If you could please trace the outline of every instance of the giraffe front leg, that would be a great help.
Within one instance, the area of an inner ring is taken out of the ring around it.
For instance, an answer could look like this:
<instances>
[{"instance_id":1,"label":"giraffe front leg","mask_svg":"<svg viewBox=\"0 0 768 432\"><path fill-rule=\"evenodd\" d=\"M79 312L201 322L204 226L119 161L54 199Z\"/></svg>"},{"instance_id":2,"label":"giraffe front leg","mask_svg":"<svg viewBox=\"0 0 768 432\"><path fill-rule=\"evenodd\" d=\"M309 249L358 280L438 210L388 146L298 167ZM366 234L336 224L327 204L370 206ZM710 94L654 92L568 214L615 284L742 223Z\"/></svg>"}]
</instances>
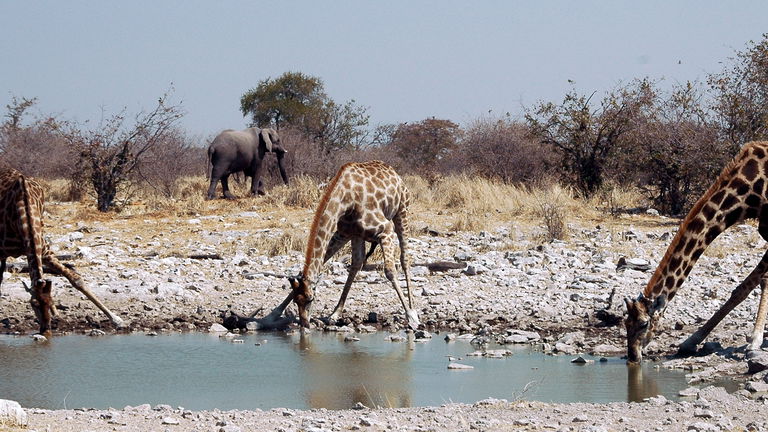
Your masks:
<instances>
[{"instance_id":1,"label":"giraffe front leg","mask_svg":"<svg viewBox=\"0 0 768 432\"><path fill-rule=\"evenodd\" d=\"M101 302L85 285L80 275L62 265L53 255L46 255L43 259L48 266L53 270L53 272L64 276L76 289L82 293L107 316L117 328L121 328L126 325L123 319L116 315Z\"/></svg>"},{"instance_id":2,"label":"giraffe front leg","mask_svg":"<svg viewBox=\"0 0 768 432\"><path fill-rule=\"evenodd\" d=\"M394 234L391 223L380 237L380 242L384 257L384 265L385 275L391 283L397 294L405 311L408 324L413 330L417 329L420 324L417 312L408 305L399 285L395 263Z\"/></svg>"},{"instance_id":3,"label":"giraffe front leg","mask_svg":"<svg viewBox=\"0 0 768 432\"><path fill-rule=\"evenodd\" d=\"M332 313L327 319L331 323L338 321L343 310L348 293L357 274L364 264L366 260L365 247L365 241L359 238L352 239L352 259L347 279L344 286L342 293L338 302Z\"/></svg>"},{"instance_id":4,"label":"giraffe front leg","mask_svg":"<svg viewBox=\"0 0 768 432\"><path fill-rule=\"evenodd\" d=\"M268 315L263 318L255 318L255 312L249 316L249 321L257 322L257 329L261 330L281 328L286 326L292 322L294 318L282 317L284 311L296 295L292 289L291 291L281 304L274 308Z\"/></svg>"},{"instance_id":5,"label":"giraffe front leg","mask_svg":"<svg viewBox=\"0 0 768 432\"><path fill-rule=\"evenodd\" d=\"M766 318L766 313L768 313L768 281L765 277L762 278L760 283L761 287L761 295L754 329L750 338L750 343L748 347L748 351L756 351L761 349L763 341Z\"/></svg>"},{"instance_id":6,"label":"giraffe front leg","mask_svg":"<svg viewBox=\"0 0 768 432\"><path fill-rule=\"evenodd\" d=\"M732 291L731 295L724 305L700 328L681 344L678 349L678 355L689 355L695 353L697 349L697 345L703 341L709 334L722 320L728 313L745 300L753 289L758 285L768 269L768 252L766 252L754 270Z\"/></svg>"},{"instance_id":7,"label":"giraffe front leg","mask_svg":"<svg viewBox=\"0 0 768 432\"><path fill-rule=\"evenodd\" d=\"M407 213L404 209L393 218L394 229L397 236L400 247L400 260L402 270L405 276L409 305L412 310L413 307L413 290L410 277L410 258L407 251L408 247L407 237L405 235L408 226L407 221Z\"/></svg>"}]
</instances>

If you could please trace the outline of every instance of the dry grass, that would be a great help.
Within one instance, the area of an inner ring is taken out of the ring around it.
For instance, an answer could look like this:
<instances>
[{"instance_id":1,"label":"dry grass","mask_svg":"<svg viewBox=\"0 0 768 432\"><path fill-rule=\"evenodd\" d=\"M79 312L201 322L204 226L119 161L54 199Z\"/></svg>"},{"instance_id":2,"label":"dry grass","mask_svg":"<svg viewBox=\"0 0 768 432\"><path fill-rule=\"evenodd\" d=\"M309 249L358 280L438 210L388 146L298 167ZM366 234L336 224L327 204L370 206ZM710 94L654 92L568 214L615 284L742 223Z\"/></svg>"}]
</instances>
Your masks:
<instances>
[{"instance_id":1,"label":"dry grass","mask_svg":"<svg viewBox=\"0 0 768 432\"><path fill-rule=\"evenodd\" d=\"M440 229L475 232L509 224L511 221L540 227L548 238L565 238L568 219L602 220L617 217L616 209L636 208L644 204L638 192L613 186L589 200L578 199L572 190L555 183L543 183L532 187L513 185L478 177L458 175L437 178L430 181L417 176L406 176L404 180L411 193L410 221L412 229L424 224ZM308 213L292 213L291 208L313 210L321 198L324 186L308 176L295 176L289 186L279 185L268 187L266 197L248 197L250 181L238 181L231 179L230 186L234 194L240 198L233 200L205 200L209 180L202 176L181 178L176 184L176 196L166 197L149 187L136 188L131 203L119 209L120 216L191 217L199 215L214 215L245 211L267 212L276 211L288 216L288 223L279 219L265 221L265 227L285 229L287 225L297 229L297 224L307 224ZM86 198L81 206L76 207L75 219L87 221L115 218L114 213L103 214L96 211L91 198ZM65 180L40 181L46 189L50 201L65 200L69 183ZM287 233L279 242L284 250L300 250L304 247L297 245L293 236L302 237L297 233ZM276 245L271 251L281 249Z\"/></svg>"},{"instance_id":2,"label":"dry grass","mask_svg":"<svg viewBox=\"0 0 768 432\"><path fill-rule=\"evenodd\" d=\"M306 235L304 231L296 230L289 230L276 237L263 238L259 245L259 250L264 251L266 255L272 257L280 255L285 255L293 251L303 252L306 244Z\"/></svg>"},{"instance_id":3,"label":"dry grass","mask_svg":"<svg viewBox=\"0 0 768 432\"><path fill-rule=\"evenodd\" d=\"M265 202L276 207L282 207L284 206L314 209L322 196L323 190L313 178L303 175L292 178L289 186L282 185L272 188L264 198Z\"/></svg>"}]
</instances>

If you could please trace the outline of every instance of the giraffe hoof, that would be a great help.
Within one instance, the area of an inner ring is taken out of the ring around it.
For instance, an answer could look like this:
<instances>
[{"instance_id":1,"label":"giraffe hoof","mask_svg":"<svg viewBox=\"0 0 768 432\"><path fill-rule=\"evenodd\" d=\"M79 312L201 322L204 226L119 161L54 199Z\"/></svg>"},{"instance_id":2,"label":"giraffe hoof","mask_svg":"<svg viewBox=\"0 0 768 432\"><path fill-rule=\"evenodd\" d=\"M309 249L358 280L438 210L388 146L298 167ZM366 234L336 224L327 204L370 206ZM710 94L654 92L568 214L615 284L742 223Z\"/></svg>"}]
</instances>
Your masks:
<instances>
[{"instance_id":1,"label":"giraffe hoof","mask_svg":"<svg viewBox=\"0 0 768 432\"><path fill-rule=\"evenodd\" d=\"M407 313L408 323L408 325L411 329L416 330L420 326L420 322L418 316L416 312L412 310Z\"/></svg>"},{"instance_id":2,"label":"giraffe hoof","mask_svg":"<svg viewBox=\"0 0 768 432\"><path fill-rule=\"evenodd\" d=\"M113 317L112 320L111 320L114 326L119 329L126 327L126 323L122 318L118 317Z\"/></svg>"}]
</instances>

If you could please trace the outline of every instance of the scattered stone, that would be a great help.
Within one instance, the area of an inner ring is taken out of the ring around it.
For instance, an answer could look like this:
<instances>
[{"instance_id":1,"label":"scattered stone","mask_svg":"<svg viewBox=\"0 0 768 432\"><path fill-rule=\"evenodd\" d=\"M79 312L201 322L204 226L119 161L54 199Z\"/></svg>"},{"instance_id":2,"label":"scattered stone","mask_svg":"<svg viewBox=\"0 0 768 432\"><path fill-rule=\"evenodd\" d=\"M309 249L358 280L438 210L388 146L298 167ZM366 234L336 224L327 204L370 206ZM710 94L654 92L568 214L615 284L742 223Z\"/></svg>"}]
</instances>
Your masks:
<instances>
[{"instance_id":1,"label":"scattered stone","mask_svg":"<svg viewBox=\"0 0 768 432\"><path fill-rule=\"evenodd\" d=\"M214 323L209 327L208 331L210 332L221 333L219 332L225 333L229 331L227 328L222 325L218 323Z\"/></svg>"},{"instance_id":2,"label":"scattered stone","mask_svg":"<svg viewBox=\"0 0 768 432\"><path fill-rule=\"evenodd\" d=\"M167 425L179 425L180 423L180 421L175 418L171 417L164 417L162 420L162 424Z\"/></svg>"},{"instance_id":3,"label":"scattered stone","mask_svg":"<svg viewBox=\"0 0 768 432\"><path fill-rule=\"evenodd\" d=\"M650 262L646 260L638 258L629 258L621 257L618 261L616 266L616 270L619 271L628 269L633 270L644 272L650 270Z\"/></svg>"},{"instance_id":4,"label":"scattered stone","mask_svg":"<svg viewBox=\"0 0 768 432\"><path fill-rule=\"evenodd\" d=\"M453 333L448 333L444 338L445 341L447 342L451 342L456 340L456 335Z\"/></svg>"},{"instance_id":5,"label":"scattered stone","mask_svg":"<svg viewBox=\"0 0 768 432\"><path fill-rule=\"evenodd\" d=\"M457 370L465 370L474 369L474 366L458 363L454 362L450 362L447 367L448 369Z\"/></svg>"},{"instance_id":6,"label":"scattered stone","mask_svg":"<svg viewBox=\"0 0 768 432\"><path fill-rule=\"evenodd\" d=\"M345 342L355 342L360 341L360 338L357 337L353 335L346 335L344 339Z\"/></svg>"},{"instance_id":7,"label":"scattered stone","mask_svg":"<svg viewBox=\"0 0 768 432\"><path fill-rule=\"evenodd\" d=\"M423 330L418 330L414 332L414 337L417 339L431 339L432 335L428 332Z\"/></svg>"},{"instance_id":8,"label":"scattered stone","mask_svg":"<svg viewBox=\"0 0 768 432\"><path fill-rule=\"evenodd\" d=\"M692 424L687 427L687 431L692 432L719 432L721 429L715 425L709 423L701 422L697 422Z\"/></svg>"},{"instance_id":9,"label":"scattered stone","mask_svg":"<svg viewBox=\"0 0 768 432\"><path fill-rule=\"evenodd\" d=\"M571 363L578 364L583 364L594 363L594 360L590 360L586 359L582 356L579 356L571 360Z\"/></svg>"},{"instance_id":10,"label":"scattered stone","mask_svg":"<svg viewBox=\"0 0 768 432\"><path fill-rule=\"evenodd\" d=\"M706 418L710 419L715 417L713 416L715 416L713 411L706 409L704 409L698 408L694 410L694 417L701 418Z\"/></svg>"},{"instance_id":11,"label":"scattered stone","mask_svg":"<svg viewBox=\"0 0 768 432\"><path fill-rule=\"evenodd\" d=\"M36 342L45 342L49 340L44 336L40 334L34 334L30 337Z\"/></svg>"},{"instance_id":12,"label":"scattered stone","mask_svg":"<svg viewBox=\"0 0 768 432\"><path fill-rule=\"evenodd\" d=\"M496 349L494 350L486 350L484 354L484 357L491 358L503 358L505 357L512 356L512 351L508 350L500 349Z\"/></svg>"},{"instance_id":13,"label":"scattered stone","mask_svg":"<svg viewBox=\"0 0 768 432\"><path fill-rule=\"evenodd\" d=\"M750 357L747 361L748 369L748 374L754 374L768 369L768 353L760 351L761 352L755 352L755 354L750 353Z\"/></svg>"},{"instance_id":14,"label":"scattered stone","mask_svg":"<svg viewBox=\"0 0 768 432\"><path fill-rule=\"evenodd\" d=\"M678 395L682 397L696 397L700 393L700 389L696 387L689 387L687 388L682 390L678 392Z\"/></svg>"},{"instance_id":15,"label":"scattered stone","mask_svg":"<svg viewBox=\"0 0 768 432\"><path fill-rule=\"evenodd\" d=\"M768 392L768 383L767 383L763 381L750 381L746 383L745 388L747 390L754 393L761 392Z\"/></svg>"}]
</instances>

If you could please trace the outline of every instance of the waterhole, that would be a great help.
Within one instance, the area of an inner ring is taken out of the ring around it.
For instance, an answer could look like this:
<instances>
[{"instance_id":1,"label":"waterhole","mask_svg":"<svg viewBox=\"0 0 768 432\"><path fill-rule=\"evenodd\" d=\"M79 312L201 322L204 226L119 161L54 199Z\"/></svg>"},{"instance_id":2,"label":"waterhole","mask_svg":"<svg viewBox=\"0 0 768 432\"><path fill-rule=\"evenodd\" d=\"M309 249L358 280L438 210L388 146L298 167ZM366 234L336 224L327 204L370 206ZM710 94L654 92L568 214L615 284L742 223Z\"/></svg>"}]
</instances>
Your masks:
<instances>
[{"instance_id":1,"label":"waterhole","mask_svg":"<svg viewBox=\"0 0 768 432\"><path fill-rule=\"evenodd\" d=\"M141 334L93 337L77 335L58 336L45 343L34 342L28 337L0 336L0 398L16 400L26 407L56 409L88 407L102 409L145 404L166 404L195 410L214 409L326 408L331 409L351 408L358 402L370 407L432 406L452 402L472 403L487 398L536 400L550 402L591 402L636 401L658 394L676 400L678 391L687 386L683 373L645 364L641 367L627 367L622 359L612 358L605 362L589 356L584 357L595 362L581 365L570 363L574 356L547 356L529 347L503 347L514 354L503 359L466 356L477 348L465 341L446 342L438 337L428 342L388 341L389 334L358 335L359 341L347 343L342 335L315 332L305 336L274 333L239 335L234 341L211 334L175 334L152 337ZM466 370L448 370L449 360L474 367Z\"/></svg>"}]
</instances>

